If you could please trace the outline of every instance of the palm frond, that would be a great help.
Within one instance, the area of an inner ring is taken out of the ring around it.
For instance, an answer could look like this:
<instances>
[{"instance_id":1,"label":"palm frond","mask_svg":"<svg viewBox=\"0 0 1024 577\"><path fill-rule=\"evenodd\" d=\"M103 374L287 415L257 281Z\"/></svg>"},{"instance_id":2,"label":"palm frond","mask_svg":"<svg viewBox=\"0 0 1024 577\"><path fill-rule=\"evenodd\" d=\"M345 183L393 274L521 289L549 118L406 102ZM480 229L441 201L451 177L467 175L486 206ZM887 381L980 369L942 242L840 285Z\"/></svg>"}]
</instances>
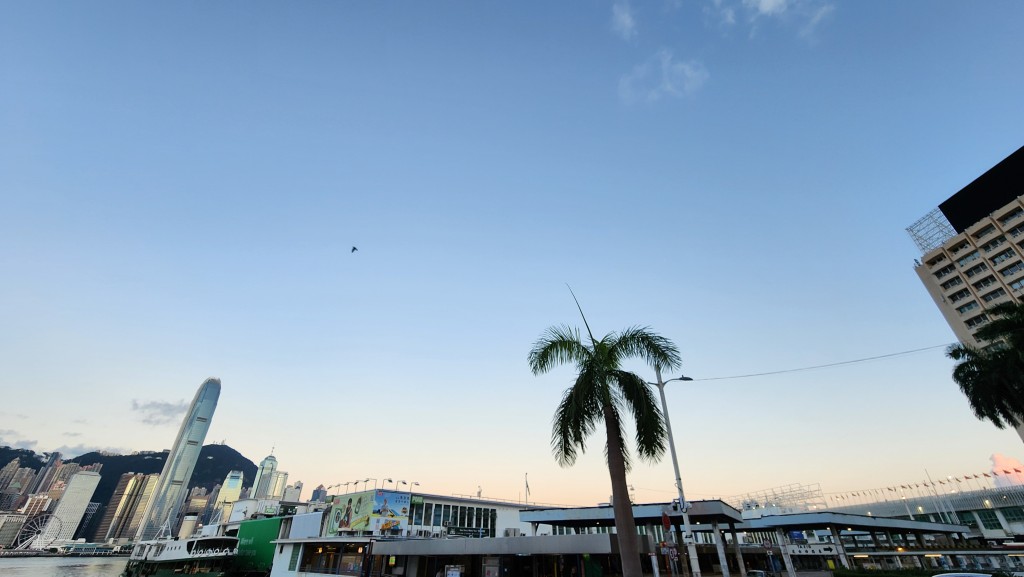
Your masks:
<instances>
[{"instance_id":1,"label":"palm frond","mask_svg":"<svg viewBox=\"0 0 1024 577\"><path fill-rule=\"evenodd\" d=\"M681 359L678 349L672 341L655 333L648 327L630 327L620 333L614 335L610 353L611 357L617 361L631 357L638 357L644 360L648 365L665 370L673 370L681 367Z\"/></svg>"},{"instance_id":2,"label":"palm frond","mask_svg":"<svg viewBox=\"0 0 1024 577\"><path fill-rule=\"evenodd\" d=\"M625 405L632 413L635 425L637 454L644 461L655 462L663 455L665 450L666 430L662 413L649 384L636 374L626 371L615 371L613 375Z\"/></svg>"},{"instance_id":3,"label":"palm frond","mask_svg":"<svg viewBox=\"0 0 1024 577\"><path fill-rule=\"evenodd\" d=\"M589 335L592 343L596 341L583 312L580 304L577 298L568 283L565 284L569 290L577 306Z\"/></svg>"},{"instance_id":4,"label":"palm frond","mask_svg":"<svg viewBox=\"0 0 1024 577\"><path fill-rule=\"evenodd\" d=\"M952 377L963 393L976 417L981 420L988 420L1001 429L1007 426L1018 427L1024 420L1024 384L1019 357L1010 349L997 349L988 351L957 343L947 349L947 356L958 361L953 370Z\"/></svg>"},{"instance_id":5,"label":"palm frond","mask_svg":"<svg viewBox=\"0 0 1024 577\"><path fill-rule=\"evenodd\" d=\"M542 374L561 364L574 363L579 367L592 355L590 350L581 342L578 329L564 325L551 327L536 341L528 355L528 361L533 374Z\"/></svg>"},{"instance_id":6,"label":"palm frond","mask_svg":"<svg viewBox=\"0 0 1024 577\"><path fill-rule=\"evenodd\" d=\"M594 431L601 416L600 395L595 393L593 381L590 375L585 371L577 377L575 385L566 390L553 419L551 447L554 455L561 466L572 466L579 454L585 451L585 441Z\"/></svg>"}]
</instances>

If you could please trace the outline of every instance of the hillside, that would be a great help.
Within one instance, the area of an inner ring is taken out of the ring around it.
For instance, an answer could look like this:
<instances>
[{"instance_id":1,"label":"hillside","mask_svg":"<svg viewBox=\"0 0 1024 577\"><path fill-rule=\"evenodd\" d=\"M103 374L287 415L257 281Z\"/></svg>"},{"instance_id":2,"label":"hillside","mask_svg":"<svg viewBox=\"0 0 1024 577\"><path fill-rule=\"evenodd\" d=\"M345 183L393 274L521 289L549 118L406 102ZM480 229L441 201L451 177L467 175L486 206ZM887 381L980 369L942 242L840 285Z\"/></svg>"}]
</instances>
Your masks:
<instances>
[{"instance_id":1,"label":"hillside","mask_svg":"<svg viewBox=\"0 0 1024 577\"><path fill-rule=\"evenodd\" d=\"M16 458L20 459L19 467L29 467L37 471L45 464L45 460L33 451L28 449L18 449L6 446L0 446L0 468L7 464L12 460Z\"/></svg>"},{"instance_id":2,"label":"hillside","mask_svg":"<svg viewBox=\"0 0 1024 577\"><path fill-rule=\"evenodd\" d=\"M98 453L88 453L69 460L84 466L102 462L101 480L91 501L107 505L122 474L131 472L148 474L161 472L168 452L128 455L105 455ZM255 464L227 445L204 445L190 482L190 488L200 486L210 490L217 484L222 483L230 470L242 470L248 483L254 479L257 468Z\"/></svg>"}]
</instances>

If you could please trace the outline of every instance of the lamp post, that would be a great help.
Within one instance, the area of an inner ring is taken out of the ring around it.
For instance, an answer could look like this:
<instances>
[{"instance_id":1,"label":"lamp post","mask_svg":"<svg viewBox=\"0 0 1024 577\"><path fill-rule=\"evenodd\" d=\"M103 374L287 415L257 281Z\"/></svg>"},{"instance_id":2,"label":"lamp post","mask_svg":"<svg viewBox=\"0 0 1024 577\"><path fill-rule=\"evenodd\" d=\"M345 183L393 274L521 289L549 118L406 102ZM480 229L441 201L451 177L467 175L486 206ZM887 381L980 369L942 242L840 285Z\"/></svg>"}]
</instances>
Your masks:
<instances>
[{"instance_id":1,"label":"lamp post","mask_svg":"<svg viewBox=\"0 0 1024 577\"><path fill-rule=\"evenodd\" d=\"M375 485L375 490L377 489L377 485L378 479L376 478L368 478L363 481L364 483L364 489L365 491L367 485L366 484L371 480L373 480Z\"/></svg>"},{"instance_id":2,"label":"lamp post","mask_svg":"<svg viewBox=\"0 0 1024 577\"><path fill-rule=\"evenodd\" d=\"M660 367L655 367L657 383L655 383L659 390L663 415L669 440L669 445L675 476L675 483L678 491L678 495L683 521L683 540L687 547L691 565L693 577L701 577L701 573L695 544L691 528L688 511L689 505L685 499L671 425L670 421L665 393L665 386L668 382L677 381L693 381L690 377L683 376L666 381L662 380Z\"/></svg>"}]
</instances>

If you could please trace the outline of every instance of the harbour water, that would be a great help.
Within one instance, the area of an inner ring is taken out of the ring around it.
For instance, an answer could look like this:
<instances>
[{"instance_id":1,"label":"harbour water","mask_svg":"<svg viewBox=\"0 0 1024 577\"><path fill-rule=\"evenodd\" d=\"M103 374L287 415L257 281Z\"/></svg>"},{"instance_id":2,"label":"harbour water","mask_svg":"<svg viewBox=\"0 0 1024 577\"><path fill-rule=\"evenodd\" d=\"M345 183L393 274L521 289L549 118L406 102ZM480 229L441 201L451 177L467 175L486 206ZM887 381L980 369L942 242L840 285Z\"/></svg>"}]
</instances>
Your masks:
<instances>
[{"instance_id":1,"label":"harbour water","mask_svg":"<svg viewBox=\"0 0 1024 577\"><path fill-rule=\"evenodd\" d=\"M0 558L0 574L4 577L117 577L127 564L128 557L40 557Z\"/></svg>"}]
</instances>

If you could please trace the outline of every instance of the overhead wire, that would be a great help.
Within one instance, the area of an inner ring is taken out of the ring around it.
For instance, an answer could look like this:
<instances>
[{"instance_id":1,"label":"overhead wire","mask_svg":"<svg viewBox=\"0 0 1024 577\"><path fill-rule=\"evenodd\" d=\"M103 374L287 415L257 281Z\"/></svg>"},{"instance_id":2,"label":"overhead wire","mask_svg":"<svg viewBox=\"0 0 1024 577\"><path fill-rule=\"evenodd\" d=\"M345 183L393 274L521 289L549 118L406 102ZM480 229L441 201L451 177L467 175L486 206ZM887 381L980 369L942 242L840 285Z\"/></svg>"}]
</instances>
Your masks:
<instances>
[{"instance_id":1,"label":"overhead wire","mask_svg":"<svg viewBox=\"0 0 1024 577\"><path fill-rule=\"evenodd\" d=\"M912 354L940 348L945 348L957 343L946 343L948 344L937 345L893 353L831 363L797 368L729 376L698 378L693 378L692 381L708 381L747 378L774 375L819 369L852 364L888 358Z\"/></svg>"}]
</instances>

